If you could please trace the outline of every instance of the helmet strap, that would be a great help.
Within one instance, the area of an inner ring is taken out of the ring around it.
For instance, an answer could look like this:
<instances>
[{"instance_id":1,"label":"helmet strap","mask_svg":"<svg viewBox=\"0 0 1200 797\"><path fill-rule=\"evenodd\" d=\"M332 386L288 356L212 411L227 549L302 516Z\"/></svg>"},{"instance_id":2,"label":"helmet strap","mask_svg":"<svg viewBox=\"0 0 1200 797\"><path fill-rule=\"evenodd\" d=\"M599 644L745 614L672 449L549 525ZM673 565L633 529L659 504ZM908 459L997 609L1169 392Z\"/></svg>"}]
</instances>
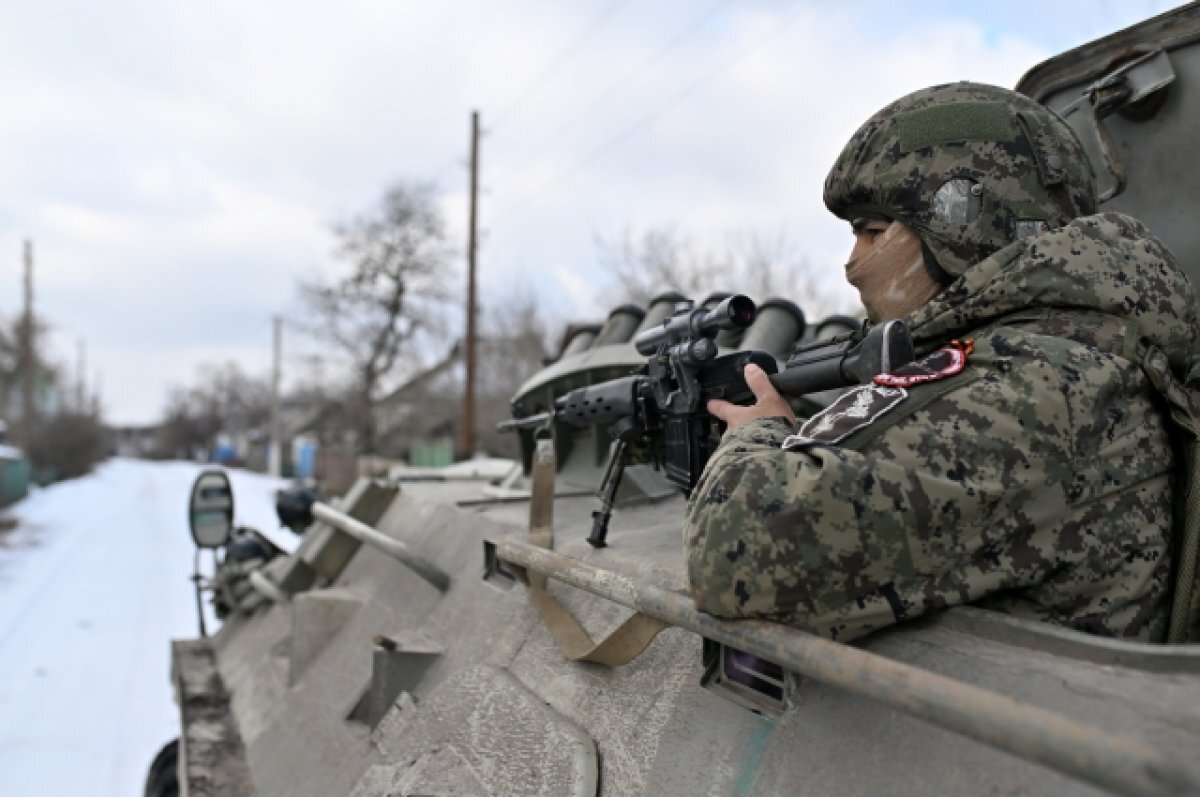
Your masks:
<instances>
[{"instance_id":1,"label":"helmet strap","mask_svg":"<svg viewBox=\"0 0 1200 797\"><path fill-rule=\"evenodd\" d=\"M921 243L924 267L932 279L940 285L944 287L953 283L957 279L940 266L935 255L922 236Z\"/></svg>"}]
</instances>

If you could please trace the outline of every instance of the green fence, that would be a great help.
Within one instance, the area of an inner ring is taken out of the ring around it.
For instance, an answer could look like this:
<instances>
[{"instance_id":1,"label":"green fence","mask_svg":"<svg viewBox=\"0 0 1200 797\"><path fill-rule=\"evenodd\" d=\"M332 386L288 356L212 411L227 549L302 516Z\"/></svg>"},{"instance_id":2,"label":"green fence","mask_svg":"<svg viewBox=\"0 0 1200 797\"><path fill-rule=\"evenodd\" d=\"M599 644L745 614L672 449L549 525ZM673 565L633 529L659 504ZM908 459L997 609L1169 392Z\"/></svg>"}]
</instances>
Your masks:
<instances>
[{"instance_id":1,"label":"green fence","mask_svg":"<svg viewBox=\"0 0 1200 797\"><path fill-rule=\"evenodd\" d=\"M411 446L409 460L411 467L441 467L453 464L454 460L454 444L452 440L446 438L415 443Z\"/></svg>"},{"instance_id":2,"label":"green fence","mask_svg":"<svg viewBox=\"0 0 1200 797\"><path fill-rule=\"evenodd\" d=\"M20 459L0 458L0 507L6 507L27 496L30 474L29 460Z\"/></svg>"}]
</instances>

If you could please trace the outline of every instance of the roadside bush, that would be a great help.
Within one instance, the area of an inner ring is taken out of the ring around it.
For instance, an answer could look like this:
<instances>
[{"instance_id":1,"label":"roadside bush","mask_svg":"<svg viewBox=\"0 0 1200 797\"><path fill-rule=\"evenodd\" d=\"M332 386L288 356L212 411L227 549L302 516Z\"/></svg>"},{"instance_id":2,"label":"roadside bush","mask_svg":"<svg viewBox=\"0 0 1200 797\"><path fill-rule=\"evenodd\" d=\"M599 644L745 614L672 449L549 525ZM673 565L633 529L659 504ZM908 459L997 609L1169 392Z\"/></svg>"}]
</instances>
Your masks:
<instances>
[{"instance_id":1,"label":"roadside bush","mask_svg":"<svg viewBox=\"0 0 1200 797\"><path fill-rule=\"evenodd\" d=\"M109 438L107 430L97 418L87 414L63 413L40 424L26 453L30 459L36 480L43 484L84 475L109 454Z\"/></svg>"}]
</instances>

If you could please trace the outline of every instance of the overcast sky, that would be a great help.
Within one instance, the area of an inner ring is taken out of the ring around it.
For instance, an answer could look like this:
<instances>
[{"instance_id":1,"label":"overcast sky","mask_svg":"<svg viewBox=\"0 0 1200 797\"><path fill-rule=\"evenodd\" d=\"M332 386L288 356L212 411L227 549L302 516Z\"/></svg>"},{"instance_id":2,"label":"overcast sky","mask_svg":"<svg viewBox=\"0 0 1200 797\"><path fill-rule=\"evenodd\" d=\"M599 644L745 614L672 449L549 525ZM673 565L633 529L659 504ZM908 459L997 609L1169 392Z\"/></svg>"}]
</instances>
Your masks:
<instances>
[{"instance_id":1,"label":"overcast sky","mask_svg":"<svg viewBox=\"0 0 1200 797\"><path fill-rule=\"evenodd\" d=\"M116 423L151 422L160 415L168 385L190 381L201 362L234 359L252 373L269 369L271 315L297 309L295 281L334 270L330 225L370 206L389 183L400 178L435 181L456 240L465 239L469 113L478 108L483 119L480 278L485 300L534 284L557 318L600 317L612 303L596 267L598 238L667 225L712 247L744 234L786 235L831 282L839 280L850 236L819 201L823 177L850 133L883 103L930 84L967 78L1009 86L1045 58L1177 5L1171 2L746 2L726 0L513 0L509 2L341 2L111 0L107 3L0 0L0 315L19 311L21 241L35 241L37 309L54 324L53 351L73 371L77 340L87 341L89 381L99 374L106 416ZM285 370L291 381L303 364L293 357ZM288 336L290 354L309 347Z\"/></svg>"}]
</instances>

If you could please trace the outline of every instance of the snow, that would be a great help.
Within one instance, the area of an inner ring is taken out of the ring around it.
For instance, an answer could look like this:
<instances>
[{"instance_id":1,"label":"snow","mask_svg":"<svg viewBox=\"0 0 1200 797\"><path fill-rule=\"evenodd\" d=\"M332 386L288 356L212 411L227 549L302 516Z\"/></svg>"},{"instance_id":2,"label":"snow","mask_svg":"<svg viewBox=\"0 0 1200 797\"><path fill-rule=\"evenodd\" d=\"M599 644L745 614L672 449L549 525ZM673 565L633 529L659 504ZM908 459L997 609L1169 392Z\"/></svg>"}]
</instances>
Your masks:
<instances>
[{"instance_id":1,"label":"snow","mask_svg":"<svg viewBox=\"0 0 1200 797\"><path fill-rule=\"evenodd\" d=\"M17 460L25 458L24 452L20 449L9 445L0 444L0 459Z\"/></svg>"},{"instance_id":2,"label":"snow","mask_svg":"<svg viewBox=\"0 0 1200 797\"><path fill-rule=\"evenodd\" d=\"M495 458L484 456L476 456L475 458L445 466L427 467L397 466L390 469L388 477L398 480L412 480L435 479L441 481L459 481L502 480L520 467L514 460Z\"/></svg>"},{"instance_id":3,"label":"snow","mask_svg":"<svg viewBox=\"0 0 1200 797\"><path fill-rule=\"evenodd\" d=\"M142 794L147 767L160 747L179 733L179 720L169 680L169 639L198 637L194 592L190 580L194 553L186 513L191 484L203 466L179 462L157 463L114 458L91 475L37 491L7 512L20 523L11 533L0 532L0 785L3 795L87 795L131 797ZM273 533L279 526L274 514L274 493L282 481L231 469L237 523ZM209 617L210 633L217 624Z\"/></svg>"}]
</instances>

